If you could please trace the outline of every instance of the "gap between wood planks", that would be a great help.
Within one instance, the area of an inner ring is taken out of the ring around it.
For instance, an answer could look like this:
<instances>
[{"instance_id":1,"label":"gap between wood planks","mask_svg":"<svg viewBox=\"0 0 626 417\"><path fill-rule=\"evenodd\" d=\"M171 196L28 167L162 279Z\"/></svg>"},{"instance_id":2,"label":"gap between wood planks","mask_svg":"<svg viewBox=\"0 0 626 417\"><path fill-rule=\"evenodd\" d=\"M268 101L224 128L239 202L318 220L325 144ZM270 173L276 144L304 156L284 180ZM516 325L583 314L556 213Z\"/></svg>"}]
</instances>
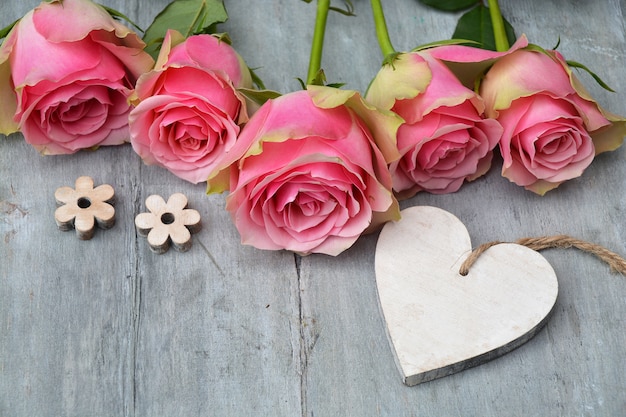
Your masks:
<instances>
[{"instance_id":1,"label":"gap between wood planks","mask_svg":"<svg viewBox=\"0 0 626 417\"><path fill-rule=\"evenodd\" d=\"M302 256L294 253L294 264L297 276L297 283L295 289L297 293L295 300L297 304L297 311L293 311L297 314L298 324L298 349L299 347L297 370L300 376L300 392L301 416L305 417L309 416L308 405L308 369L311 355L319 337L319 332L315 331L315 320L306 314L303 304L303 299L302 295L304 291L302 268Z\"/></svg>"},{"instance_id":2,"label":"gap between wood planks","mask_svg":"<svg viewBox=\"0 0 626 417\"><path fill-rule=\"evenodd\" d=\"M132 380L132 416L137 416L137 401L138 397L137 390L137 362L140 333L141 306L142 298L141 290L142 282L140 270L139 250L140 238L136 228L134 228L134 243L133 247L134 251L134 263L133 267L134 279L131 275L130 279L133 279L132 288L132 352L131 366ZM140 189L140 174L135 177L130 180L130 191L132 196L133 206L133 213L139 213L143 203L142 201L143 197ZM141 165L139 165L139 173L141 173Z\"/></svg>"},{"instance_id":3,"label":"gap between wood planks","mask_svg":"<svg viewBox=\"0 0 626 417\"><path fill-rule=\"evenodd\" d=\"M297 370L300 376L300 393L301 415L304 417L307 415L307 385L308 361L309 353L305 343L304 314L302 306L301 265L302 261L302 257L294 252L294 264L297 277L297 288L296 286L297 295L296 299L298 310L298 325L299 345L298 368Z\"/></svg>"}]
</instances>

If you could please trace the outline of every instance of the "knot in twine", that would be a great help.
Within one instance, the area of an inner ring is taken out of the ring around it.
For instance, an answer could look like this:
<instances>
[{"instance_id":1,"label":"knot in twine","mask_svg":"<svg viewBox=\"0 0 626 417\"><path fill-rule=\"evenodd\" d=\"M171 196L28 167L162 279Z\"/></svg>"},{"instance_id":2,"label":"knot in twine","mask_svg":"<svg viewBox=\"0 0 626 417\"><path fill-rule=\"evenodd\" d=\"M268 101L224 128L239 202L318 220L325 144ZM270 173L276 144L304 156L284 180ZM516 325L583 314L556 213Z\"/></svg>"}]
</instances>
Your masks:
<instances>
[{"instance_id":1,"label":"knot in twine","mask_svg":"<svg viewBox=\"0 0 626 417\"><path fill-rule=\"evenodd\" d=\"M612 271L626 276L626 260L618 254L607 249L602 246L564 235L524 238L516 240L514 243L525 246L536 251L552 248L575 248L591 254L608 264ZM484 252L490 247L507 242L493 241L481 245L475 249L471 253L461 266L459 270L460 275L467 276L471 267Z\"/></svg>"}]
</instances>

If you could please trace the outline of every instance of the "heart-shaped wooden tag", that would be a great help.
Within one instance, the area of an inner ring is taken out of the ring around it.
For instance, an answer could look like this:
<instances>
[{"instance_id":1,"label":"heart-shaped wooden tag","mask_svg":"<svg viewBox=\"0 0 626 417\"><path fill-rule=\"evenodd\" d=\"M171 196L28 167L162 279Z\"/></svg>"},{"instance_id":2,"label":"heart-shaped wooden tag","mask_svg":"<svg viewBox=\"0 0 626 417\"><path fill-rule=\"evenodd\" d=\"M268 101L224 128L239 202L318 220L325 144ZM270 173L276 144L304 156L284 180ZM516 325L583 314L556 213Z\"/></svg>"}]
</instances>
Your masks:
<instances>
[{"instance_id":1,"label":"heart-shaped wooden tag","mask_svg":"<svg viewBox=\"0 0 626 417\"><path fill-rule=\"evenodd\" d=\"M459 275L459 268L471 252L471 241L467 230L461 221L449 212L434 207L418 206L403 210L401 221L386 224L380 234L376 248L375 269L380 306L387 326L387 333L405 384L410 386L452 374L483 363L509 352L532 338L548 320L556 301L558 290L557 278L550 264L537 252L518 244L499 244L488 249L472 266L467 276Z\"/></svg>"}]
</instances>

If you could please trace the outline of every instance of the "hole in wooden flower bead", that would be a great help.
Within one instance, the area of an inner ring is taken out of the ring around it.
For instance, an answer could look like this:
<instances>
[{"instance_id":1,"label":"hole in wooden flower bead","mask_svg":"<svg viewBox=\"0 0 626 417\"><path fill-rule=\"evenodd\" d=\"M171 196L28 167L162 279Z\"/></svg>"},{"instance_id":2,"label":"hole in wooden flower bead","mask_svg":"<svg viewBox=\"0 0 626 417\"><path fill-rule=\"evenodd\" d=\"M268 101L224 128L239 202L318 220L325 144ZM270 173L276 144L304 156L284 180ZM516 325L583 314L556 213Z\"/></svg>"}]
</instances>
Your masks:
<instances>
[{"instance_id":1,"label":"hole in wooden flower bead","mask_svg":"<svg viewBox=\"0 0 626 417\"><path fill-rule=\"evenodd\" d=\"M163 213L161 217L161 222L164 224L168 225L174 223L175 219L175 217L172 213L166 212L167 213Z\"/></svg>"},{"instance_id":2,"label":"hole in wooden flower bead","mask_svg":"<svg viewBox=\"0 0 626 417\"><path fill-rule=\"evenodd\" d=\"M82 197L77 200L77 204L79 208L84 209L85 209L91 206L91 202L88 198L84 197Z\"/></svg>"}]
</instances>

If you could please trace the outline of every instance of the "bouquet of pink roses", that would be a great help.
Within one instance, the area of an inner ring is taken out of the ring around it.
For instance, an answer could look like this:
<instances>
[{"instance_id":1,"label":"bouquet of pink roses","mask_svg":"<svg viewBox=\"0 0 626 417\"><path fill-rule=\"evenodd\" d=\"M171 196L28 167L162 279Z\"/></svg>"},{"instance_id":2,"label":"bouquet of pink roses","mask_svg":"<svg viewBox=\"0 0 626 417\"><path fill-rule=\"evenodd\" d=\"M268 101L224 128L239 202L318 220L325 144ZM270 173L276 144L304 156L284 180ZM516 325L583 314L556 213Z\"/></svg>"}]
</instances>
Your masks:
<instances>
[{"instance_id":1,"label":"bouquet of pink roses","mask_svg":"<svg viewBox=\"0 0 626 417\"><path fill-rule=\"evenodd\" d=\"M362 235L399 216L398 199L406 199L424 191L437 194L451 193L489 171L497 149L502 157L502 176L540 195L568 180L580 176L597 154L619 148L626 133L626 120L603 109L591 98L571 69L587 67L566 60L560 53L530 44L524 35L516 39L512 27L502 19L496 0L489 0L489 8L480 3L462 17L452 40L433 43L407 52L396 52L390 41L380 0L371 0L376 30L385 61L364 95L326 82L321 60L327 14L331 11L352 15L352 2L345 0L346 10L331 6L331 0L319 0L307 79L302 90L281 94L267 90L223 34L217 34L214 27L228 18L221 0L208 9L201 0L172 1L145 32L143 39L117 20L125 16L87 0L51 0L35 8L2 34L6 37L0 49L0 134L21 131L26 141L45 154L61 154L128 142L145 163L161 166L189 183L207 182L207 192L229 192L225 204L245 244L264 249L337 255L351 246ZM477 17L484 20L489 15L488 34L471 32ZM487 39L486 45L478 45L471 39ZM28 57L38 56L37 64Z\"/></svg>"},{"instance_id":2,"label":"bouquet of pink roses","mask_svg":"<svg viewBox=\"0 0 626 417\"><path fill-rule=\"evenodd\" d=\"M501 18L497 1L489 1L489 7L474 2L475 7L461 17L454 36L485 41L497 51L456 44L464 41L435 43L406 53L397 53L391 46L380 1L372 0L381 49L388 58L370 86L367 97L373 104L397 112L405 121L398 131L397 145L402 158L390 165L394 181L394 189L403 199L423 190L435 193L455 192L465 180L470 181L486 173L491 164L491 150L497 145L503 158L502 174L513 182L541 195L567 180L580 176L598 153L618 149L626 133L626 119L612 114L601 108L589 95L573 73L570 66L587 69L580 64L566 61L557 51L548 51L530 44L523 35L509 48L509 39L515 39L512 27ZM467 7L467 1L447 2L445 6L429 0L423 0L428 4L447 10L459 10ZM494 22L488 26L476 24L478 20Z\"/></svg>"}]
</instances>

